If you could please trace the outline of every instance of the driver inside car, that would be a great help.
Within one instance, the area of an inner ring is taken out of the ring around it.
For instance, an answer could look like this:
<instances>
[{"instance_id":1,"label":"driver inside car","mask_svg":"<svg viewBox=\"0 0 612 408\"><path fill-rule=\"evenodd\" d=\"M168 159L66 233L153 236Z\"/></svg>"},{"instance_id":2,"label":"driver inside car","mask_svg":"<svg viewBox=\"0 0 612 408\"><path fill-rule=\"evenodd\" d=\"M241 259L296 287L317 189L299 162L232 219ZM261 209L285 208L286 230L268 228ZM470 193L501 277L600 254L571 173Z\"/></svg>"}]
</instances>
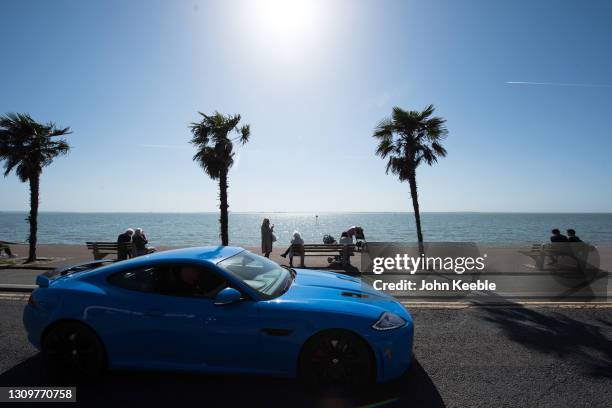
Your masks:
<instances>
[{"instance_id":1,"label":"driver inside car","mask_svg":"<svg viewBox=\"0 0 612 408\"><path fill-rule=\"evenodd\" d=\"M186 296L213 297L215 294L226 286L224 280L213 273L194 266L186 265L182 265L177 272L174 291L177 295Z\"/></svg>"},{"instance_id":2,"label":"driver inside car","mask_svg":"<svg viewBox=\"0 0 612 408\"><path fill-rule=\"evenodd\" d=\"M182 266L178 271L177 275L177 279L175 283L175 290L176 294L186 296L200 296L204 294L203 290L200 283L200 271L198 268L190 266Z\"/></svg>"}]
</instances>

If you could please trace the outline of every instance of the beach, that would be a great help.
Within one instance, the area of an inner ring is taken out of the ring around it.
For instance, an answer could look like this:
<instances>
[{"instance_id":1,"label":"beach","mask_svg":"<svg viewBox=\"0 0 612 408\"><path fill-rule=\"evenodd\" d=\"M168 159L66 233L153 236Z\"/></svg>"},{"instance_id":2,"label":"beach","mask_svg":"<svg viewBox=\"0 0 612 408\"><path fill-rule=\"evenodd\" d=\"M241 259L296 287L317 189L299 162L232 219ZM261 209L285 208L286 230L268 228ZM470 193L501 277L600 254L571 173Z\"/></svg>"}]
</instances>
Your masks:
<instances>
[{"instance_id":1,"label":"beach","mask_svg":"<svg viewBox=\"0 0 612 408\"><path fill-rule=\"evenodd\" d=\"M530 264L530 259L518 252L527 248L525 246L515 245L513 246L482 246L479 251L487 254L489 259L494 260L489 265L488 272L513 272L528 271L532 269L526 266ZM41 244L37 246L38 258L53 258L48 262L40 262L38 264L56 267L93 260L92 252L85 245ZM600 255L600 268L606 270L612 270L612 245L598 246ZM280 264L288 264L288 259L280 256L286 249L285 245L275 243L270 258ZM326 257L306 257L307 266L313 268L328 268L328 263ZM10 245L19 256L27 255L27 244ZM361 254L357 251L351 258L351 264L359 267L361 262ZM161 245L155 247L157 251L162 251L183 248L189 246L171 246ZM242 247L256 254L261 254L261 248L250 246ZM294 257L294 264L299 264L299 259ZM525 268L520 268L521 264Z\"/></svg>"},{"instance_id":2,"label":"beach","mask_svg":"<svg viewBox=\"0 0 612 408\"><path fill-rule=\"evenodd\" d=\"M37 262L37 266L54 267L59 267L93 260L92 251L88 250L85 244L81 245L49 244L42 244L37 246L37 253L39 258L50 258L49 261L41 261ZM288 260L280 256L286 248L279 246L275 246L270 256L271 259L282 264L288 264ZM308 267L328 267L326 259L321 257L308 259ZM10 245L19 256L27 254L27 245ZM163 251L182 248L186 246L155 246L157 251ZM260 248L254 247L246 247L244 248L258 254L261 252ZM294 264L299 266L299 258L294 258ZM113 259L110 255L107 259Z\"/></svg>"},{"instance_id":3,"label":"beach","mask_svg":"<svg viewBox=\"0 0 612 408\"><path fill-rule=\"evenodd\" d=\"M409 291L403 286L397 290L384 291L406 301L432 300L437 302L448 301L480 301L499 302L503 300L539 301L606 302L612 299L612 246L601 246L597 247L598 267L596 272L583 273L577 270L571 262L563 263L558 267L545 266L543 270L539 270L535 267L533 259L523 253L525 246L516 245L512 246L479 246L480 254L486 258L486 268L482 271L457 274L452 272L428 271L420 271L413 275L407 273L375 275L363 268L361 253L355 252L351 258L351 267L343 269L339 264L330 265L325 256L305 257L306 268L324 270L338 273L359 274L364 281L377 287L383 287L385 283L397 284L412 279L418 287L447 281L451 287L459 281L459 285L485 283L494 283L497 287L492 291L473 290L465 291L443 291L437 290ZM19 264L16 266L0 265L0 285L33 285L36 276L45 270L93 260L92 252L83 245L42 244L38 246L39 261L34 264ZM280 256L286 248L284 245L275 245L269 258L282 265L289 265L288 259ZM13 251L20 255L27 253L27 245L12 245ZM177 246L156 246L157 252L181 248ZM250 251L260 255L260 247L244 247ZM299 257L295 257L293 267L299 267Z\"/></svg>"}]
</instances>

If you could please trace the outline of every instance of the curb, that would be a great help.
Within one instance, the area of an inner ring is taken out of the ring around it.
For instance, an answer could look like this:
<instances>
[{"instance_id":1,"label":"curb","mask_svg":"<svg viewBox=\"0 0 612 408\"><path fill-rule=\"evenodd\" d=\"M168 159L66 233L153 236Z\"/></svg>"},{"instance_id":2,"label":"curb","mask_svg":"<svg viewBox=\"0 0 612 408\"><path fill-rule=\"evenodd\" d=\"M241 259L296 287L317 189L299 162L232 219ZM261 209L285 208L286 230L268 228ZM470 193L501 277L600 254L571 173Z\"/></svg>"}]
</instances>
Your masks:
<instances>
[{"instance_id":1,"label":"curb","mask_svg":"<svg viewBox=\"0 0 612 408\"><path fill-rule=\"evenodd\" d=\"M496 308L504 308L508 309L517 308L556 308L587 309L612 308L612 302L581 302L547 301L518 301L513 303L501 302L478 303L478 304L466 302L399 302L405 307L411 309L441 309Z\"/></svg>"},{"instance_id":2,"label":"curb","mask_svg":"<svg viewBox=\"0 0 612 408\"><path fill-rule=\"evenodd\" d=\"M0 270L10 269L11 270L17 270L21 269L26 270L42 270L40 271L47 270L52 270L56 269L56 267L36 266L22 266L4 265L0 265Z\"/></svg>"},{"instance_id":3,"label":"curb","mask_svg":"<svg viewBox=\"0 0 612 408\"><path fill-rule=\"evenodd\" d=\"M0 292L31 292L37 288L39 286L35 285L15 284L0 284Z\"/></svg>"}]
</instances>

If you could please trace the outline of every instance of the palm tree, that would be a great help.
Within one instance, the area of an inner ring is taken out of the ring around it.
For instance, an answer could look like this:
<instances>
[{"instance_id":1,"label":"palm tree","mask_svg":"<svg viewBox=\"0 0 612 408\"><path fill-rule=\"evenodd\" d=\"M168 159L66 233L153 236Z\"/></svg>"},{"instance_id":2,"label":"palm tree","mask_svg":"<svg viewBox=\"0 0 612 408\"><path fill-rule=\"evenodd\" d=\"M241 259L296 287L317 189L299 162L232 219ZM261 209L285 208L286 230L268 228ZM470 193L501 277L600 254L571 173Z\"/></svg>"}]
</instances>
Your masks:
<instances>
[{"instance_id":1,"label":"palm tree","mask_svg":"<svg viewBox=\"0 0 612 408\"><path fill-rule=\"evenodd\" d=\"M445 157L447 153L446 149L440 144L447 134L447 130L443 123L447 122L443 118L432 116L434 109L433 105L429 105L422 111L406 111L398 107L393 107L392 116L381 121L376 128L373 136L379 141L376 154L387 160L386 173L390 172L397 175L401 181L408 181L410 188L415 219L420 253L423 253L423 238L419 208L416 175L416 169L423 162L431 166L441 157Z\"/></svg>"},{"instance_id":2,"label":"palm tree","mask_svg":"<svg viewBox=\"0 0 612 408\"><path fill-rule=\"evenodd\" d=\"M201 121L192 123L190 127L193 136L190 142L198 149L193 158L211 179L218 180L220 205L220 234L223 246L227 246L229 242L228 229L228 198L227 194L228 184L228 173L234 162L234 142L238 141L243 145L248 142L250 134L250 124L238 126L241 119L241 115L224 115L218 112L209 115L199 112L202 117ZM233 131L239 135L232 139L228 135Z\"/></svg>"},{"instance_id":3,"label":"palm tree","mask_svg":"<svg viewBox=\"0 0 612 408\"><path fill-rule=\"evenodd\" d=\"M29 181L30 195L30 213L27 219L30 227L29 238L29 255L26 262L36 262L37 226L37 221L39 201L39 190L40 178L43 168L51 164L55 157L67 154L70 148L65 139L53 139L71 133L69 127L63 128L57 128L55 124L51 122L44 124L34 121L29 114L10 113L0 117L0 161L4 161L4 177L8 176L13 169L22 182Z\"/></svg>"}]
</instances>

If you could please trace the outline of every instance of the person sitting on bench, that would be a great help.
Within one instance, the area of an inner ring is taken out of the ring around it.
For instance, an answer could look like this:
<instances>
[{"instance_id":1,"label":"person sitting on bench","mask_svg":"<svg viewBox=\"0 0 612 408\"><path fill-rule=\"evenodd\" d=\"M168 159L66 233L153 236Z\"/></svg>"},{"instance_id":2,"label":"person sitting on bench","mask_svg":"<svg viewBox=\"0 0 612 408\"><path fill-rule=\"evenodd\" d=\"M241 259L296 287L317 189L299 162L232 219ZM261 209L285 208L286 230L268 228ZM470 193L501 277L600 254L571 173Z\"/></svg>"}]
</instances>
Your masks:
<instances>
[{"instance_id":1,"label":"person sitting on bench","mask_svg":"<svg viewBox=\"0 0 612 408\"><path fill-rule=\"evenodd\" d=\"M147 247L148 241L144 232L141 228L136 228L132 240L136 252L136 256L140 256L148 254Z\"/></svg>"},{"instance_id":2,"label":"person sitting on bench","mask_svg":"<svg viewBox=\"0 0 612 408\"><path fill-rule=\"evenodd\" d=\"M568 239L565 235L561 234L559 229L555 228L551 232L550 242L554 244L555 243L567 243ZM550 264L553 265L557 264L558 260L557 256L551 255L550 256Z\"/></svg>"},{"instance_id":3,"label":"person sitting on bench","mask_svg":"<svg viewBox=\"0 0 612 408\"><path fill-rule=\"evenodd\" d=\"M304 241L298 231L294 231L292 239L290 241L290 245L287 249L281 256L284 258L289 255L290 266L293 266L294 246L304 245ZM301 267L304 267L304 253L302 248L301 257Z\"/></svg>"},{"instance_id":4,"label":"person sitting on bench","mask_svg":"<svg viewBox=\"0 0 612 408\"><path fill-rule=\"evenodd\" d=\"M582 242L582 240L576 235L576 231L573 229L568 229L567 232L568 239L567 237L568 242Z\"/></svg>"},{"instance_id":5,"label":"person sitting on bench","mask_svg":"<svg viewBox=\"0 0 612 408\"><path fill-rule=\"evenodd\" d=\"M126 231L118 236L117 241L118 244L125 243L132 243L132 236L134 235L134 231L132 228L128 228ZM117 255L119 260L124 260L133 257L134 255L132 252L124 248L119 248Z\"/></svg>"},{"instance_id":6,"label":"person sitting on bench","mask_svg":"<svg viewBox=\"0 0 612 408\"><path fill-rule=\"evenodd\" d=\"M3 242L5 241L0 241L0 254L3 250L9 258L15 258L16 256L17 255L13 254L8 244L9 243Z\"/></svg>"},{"instance_id":7,"label":"person sitting on bench","mask_svg":"<svg viewBox=\"0 0 612 408\"><path fill-rule=\"evenodd\" d=\"M561 234L559 229L555 228L551 232L550 242L553 243L568 242L568 238L565 235Z\"/></svg>"}]
</instances>

